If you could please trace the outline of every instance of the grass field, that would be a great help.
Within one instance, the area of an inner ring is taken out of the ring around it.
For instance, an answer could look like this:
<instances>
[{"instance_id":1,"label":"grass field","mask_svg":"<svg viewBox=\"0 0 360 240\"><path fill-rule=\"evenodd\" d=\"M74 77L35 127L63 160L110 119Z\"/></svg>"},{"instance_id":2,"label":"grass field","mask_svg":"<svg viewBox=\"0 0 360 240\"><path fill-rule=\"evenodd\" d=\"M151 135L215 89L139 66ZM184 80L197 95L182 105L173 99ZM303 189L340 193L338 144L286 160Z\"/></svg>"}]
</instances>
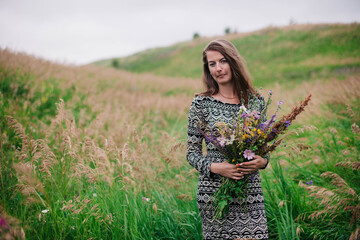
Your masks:
<instances>
[{"instance_id":1,"label":"grass field","mask_svg":"<svg viewBox=\"0 0 360 240\"><path fill-rule=\"evenodd\" d=\"M197 172L189 166L185 158L188 109L195 92L201 91L201 50L208 39L200 39L193 42L183 43L167 48L150 50L119 61L129 71L92 65L78 67L55 64L21 53L15 53L6 49L0 49L0 135L0 238L9 239L121 239L201 239L201 226L196 201ZM310 105L291 127L293 133L277 151L272 154L270 165L261 174L270 234L270 239L360 239L360 183L360 83L359 60L360 33L358 24L344 25L321 25L268 29L248 34L228 36L242 52L254 77L254 83L265 95L270 88L274 93L274 101L284 99L281 113L285 114L310 92L313 96ZM163 60L155 61L155 57Z\"/></svg>"}]
</instances>

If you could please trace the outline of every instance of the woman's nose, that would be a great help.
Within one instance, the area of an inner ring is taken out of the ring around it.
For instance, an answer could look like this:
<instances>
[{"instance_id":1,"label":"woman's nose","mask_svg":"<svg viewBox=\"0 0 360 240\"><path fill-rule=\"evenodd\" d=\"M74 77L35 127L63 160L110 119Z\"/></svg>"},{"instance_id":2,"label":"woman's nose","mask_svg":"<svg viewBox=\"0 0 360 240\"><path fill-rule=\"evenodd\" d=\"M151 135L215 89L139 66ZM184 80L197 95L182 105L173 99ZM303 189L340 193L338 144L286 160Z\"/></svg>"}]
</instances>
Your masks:
<instances>
[{"instance_id":1,"label":"woman's nose","mask_svg":"<svg viewBox=\"0 0 360 240\"><path fill-rule=\"evenodd\" d=\"M218 71L221 71L222 69L222 68L219 63L217 64L216 65L216 69L214 70Z\"/></svg>"}]
</instances>

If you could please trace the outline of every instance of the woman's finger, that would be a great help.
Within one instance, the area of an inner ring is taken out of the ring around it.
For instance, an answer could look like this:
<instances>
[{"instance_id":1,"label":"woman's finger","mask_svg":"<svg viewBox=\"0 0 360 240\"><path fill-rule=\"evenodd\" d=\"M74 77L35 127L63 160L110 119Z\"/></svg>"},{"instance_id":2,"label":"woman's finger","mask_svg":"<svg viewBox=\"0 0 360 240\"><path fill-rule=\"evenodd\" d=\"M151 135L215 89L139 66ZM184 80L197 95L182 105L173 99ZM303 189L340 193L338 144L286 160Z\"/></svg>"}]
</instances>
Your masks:
<instances>
[{"instance_id":1,"label":"woman's finger","mask_svg":"<svg viewBox=\"0 0 360 240\"><path fill-rule=\"evenodd\" d=\"M240 172L244 172L253 171L257 169L254 167L248 167L246 168L240 167L236 169L238 170L236 171Z\"/></svg>"},{"instance_id":2,"label":"woman's finger","mask_svg":"<svg viewBox=\"0 0 360 240\"><path fill-rule=\"evenodd\" d=\"M232 179L239 180L240 180L245 176L241 175L235 175L237 176L232 176Z\"/></svg>"},{"instance_id":3,"label":"woman's finger","mask_svg":"<svg viewBox=\"0 0 360 240\"><path fill-rule=\"evenodd\" d=\"M256 165L255 159L254 161L245 162L238 164L239 167L248 168Z\"/></svg>"}]
</instances>

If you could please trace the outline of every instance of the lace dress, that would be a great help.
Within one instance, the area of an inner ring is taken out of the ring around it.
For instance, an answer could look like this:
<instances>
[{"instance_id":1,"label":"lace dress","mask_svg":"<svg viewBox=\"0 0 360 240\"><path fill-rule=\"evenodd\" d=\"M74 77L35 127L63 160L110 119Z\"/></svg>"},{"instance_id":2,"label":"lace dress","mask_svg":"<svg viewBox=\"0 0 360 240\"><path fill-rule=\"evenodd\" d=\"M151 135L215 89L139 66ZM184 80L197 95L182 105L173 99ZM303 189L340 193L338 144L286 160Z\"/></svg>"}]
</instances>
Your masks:
<instances>
[{"instance_id":1,"label":"lace dress","mask_svg":"<svg viewBox=\"0 0 360 240\"><path fill-rule=\"evenodd\" d=\"M218 151L214 145L205 139L207 150L206 157L202 152L202 142L204 138L198 130L199 122L204 123L213 130L217 121L231 121L239 112L241 105L224 103L210 96L197 96L193 100L189 111L187 157L188 162L199 171L199 177L197 197L197 201L202 223L202 230L204 239L268 239L268 233L264 202L259 171L246 176L250 180L247 186L248 194L246 208L246 212L244 208L244 200L235 199L230 205L229 213L223 218L219 220L214 218L214 210L211 204L213 194L217 191L221 184L221 176L210 172L210 163L219 163L225 161L224 156ZM253 98L249 100L247 109L252 110L262 110L264 107L264 98Z\"/></svg>"}]
</instances>

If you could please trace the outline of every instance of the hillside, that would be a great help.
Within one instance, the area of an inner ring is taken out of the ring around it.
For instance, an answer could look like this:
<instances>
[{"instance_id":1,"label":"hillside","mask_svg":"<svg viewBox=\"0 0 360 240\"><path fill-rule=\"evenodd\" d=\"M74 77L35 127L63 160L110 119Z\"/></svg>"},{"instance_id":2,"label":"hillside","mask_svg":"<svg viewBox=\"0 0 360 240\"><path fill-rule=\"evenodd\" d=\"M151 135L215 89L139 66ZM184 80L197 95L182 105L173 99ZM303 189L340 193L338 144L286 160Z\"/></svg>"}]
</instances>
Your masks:
<instances>
[{"instance_id":1,"label":"hillside","mask_svg":"<svg viewBox=\"0 0 360 240\"><path fill-rule=\"evenodd\" d=\"M92 65L77 67L58 64L6 49L0 50L0 239L189 239L202 240L201 225L196 199L198 172L186 162L187 120L189 107L195 93L202 90L200 78L158 76L151 73L133 73L124 70ZM358 239L360 234L359 211L360 171L360 78L357 64L353 63L359 56L349 52L349 48L346 44L333 55L345 57L338 59L320 54L306 65L310 68L319 63L323 69L306 79L298 77L296 87L289 88L280 81L268 81L261 91L266 98L269 90L273 91L273 103L269 109L269 114L274 113L280 98L284 102L278 112L278 116L286 114L306 96L312 94L310 104L289 128L289 133L276 151L272 153L269 167L260 171L269 227L269 239L290 240L335 239L339 240ZM280 45L271 44L256 54L268 57L277 53L279 64L264 60L258 75L267 80L267 73L290 66L284 59L295 62L304 54L278 53L278 48L286 49ZM184 65L186 59L199 60L197 53L209 39L200 39L193 42L178 44L169 55L163 47L164 58L178 59ZM227 36L239 38L242 45L254 49L262 37L271 39L272 34L264 32ZM334 34L334 29L345 34L345 29L355 36L354 25L331 26L329 33ZM287 39L286 30L295 35L296 29L268 29L276 35L280 31ZM151 58L144 55L143 62L145 67ZM159 50L155 49L149 52L156 56ZM300 71L300 67L292 62L294 69ZM329 50L337 47L329 47L325 44L323 48ZM333 64L336 68L323 67ZM195 58L185 58L186 54Z\"/></svg>"},{"instance_id":2,"label":"hillside","mask_svg":"<svg viewBox=\"0 0 360 240\"><path fill-rule=\"evenodd\" d=\"M350 74L360 74L360 24L341 24L321 25L297 25L280 28L271 27L254 32L216 37L231 40L245 59L254 78L256 86L266 86L274 82L292 84L313 79L326 79L334 77L341 78ZM212 39L208 38L201 38L192 41L176 44L172 46L147 50L128 57L118 59L118 68L138 73L149 72L159 75L177 77L201 78L202 66L201 56L203 48ZM97 61L95 64L111 67L113 59Z\"/></svg>"}]
</instances>

